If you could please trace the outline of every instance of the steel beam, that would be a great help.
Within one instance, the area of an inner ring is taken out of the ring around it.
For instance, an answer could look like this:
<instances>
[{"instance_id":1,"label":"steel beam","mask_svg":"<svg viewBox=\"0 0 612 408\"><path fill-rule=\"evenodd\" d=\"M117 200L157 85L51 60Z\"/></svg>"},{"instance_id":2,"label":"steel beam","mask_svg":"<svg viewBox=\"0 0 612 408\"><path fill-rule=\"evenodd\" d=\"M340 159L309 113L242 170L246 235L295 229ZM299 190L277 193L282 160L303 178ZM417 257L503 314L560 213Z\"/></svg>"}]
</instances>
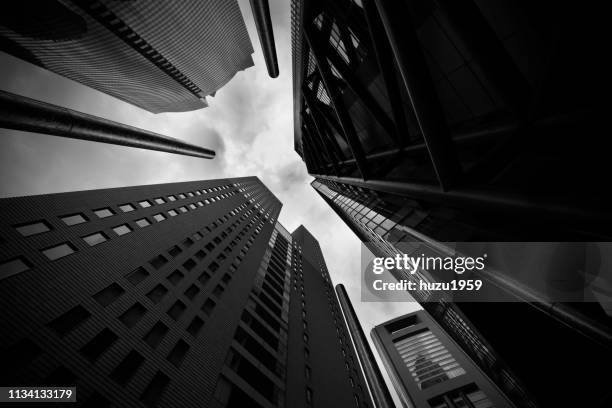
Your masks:
<instances>
[{"instance_id":1,"label":"steel beam","mask_svg":"<svg viewBox=\"0 0 612 408\"><path fill-rule=\"evenodd\" d=\"M274 37L269 8L268 0L250 0L251 8L253 15L268 72L270 77L275 78L279 75L279 71L276 51Z\"/></svg>"},{"instance_id":2,"label":"steel beam","mask_svg":"<svg viewBox=\"0 0 612 408\"><path fill-rule=\"evenodd\" d=\"M350 116L342 98L338 93L329 64L326 57L312 32L313 28L312 24L304 25L304 36L307 41L316 63L322 80L335 112L348 144L355 159L361 175L364 180L368 178L368 168L364 152Z\"/></svg>"},{"instance_id":3,"label":"steel beam","mask_svg":"<svg viewBox=\"0 0 612 408\"><path fill-rule=\"evenodd\" d=\"M209 149L190 144L180 140L161 135L156 133L62 107L0 90L0 127L30 132L39 133L84 140L166 152L209 159L214 158L215 152Z\"/></svg>"},{"instance_id":4,"label":"steel beam","mask_svg":"<svg viewBox=\"0 0 612 408\"><path fill-rule=\"evenodd\" d=\"M461 173L461 168L451 138L451 134L434 86L426 61L410 17L408 6L405 1L395 1L375 0L376 6L389 41L398 69L411 102L416 118L429 152L440 186L444 190L448 190Z\"/></svg>"}]
</instances>

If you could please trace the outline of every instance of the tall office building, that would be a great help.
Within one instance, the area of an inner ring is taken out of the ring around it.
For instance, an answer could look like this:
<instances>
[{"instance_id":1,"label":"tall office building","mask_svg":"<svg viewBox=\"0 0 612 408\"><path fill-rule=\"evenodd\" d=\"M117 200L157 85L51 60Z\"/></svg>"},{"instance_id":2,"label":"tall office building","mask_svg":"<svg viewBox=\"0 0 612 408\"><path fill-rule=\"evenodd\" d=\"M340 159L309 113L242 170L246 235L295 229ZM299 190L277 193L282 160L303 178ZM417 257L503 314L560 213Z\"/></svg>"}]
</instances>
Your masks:
<instances>
[{"instance_id":1,"label":"tall office building","mask_svg":"<svg viewBox=\"0 0 612 408\"><path fill-rule=\"evenodd\" d=\"M253 49L237 2L233 0L162 2L103 0L50 0L43 3L31 0L5 3L0 14L0 50L154 113L189 111L207 106L206 96L213 95L238 72L253 65L252 57Z\"/></svg>"},{"instance_id":2,"label":"tall office building","mask_svg":"<svg viewBox=\"0 0 612 408\"><path fill-rule=\"evenodd\" d=\"M371 336L404 406L443 408L469 407L490 408L514 407L503 394L478 368L471 360L435 322L425 311L419 311L407 315L401 316L381 324L372 329Z\"/></svg>"},{"instance_id":3,"label":"tall office building","mask_svg":"<svg viewBox=\"0 0 612 408\"><path fill-rule=\"evenodd\" d=\"M28 386L76 385L77 400L85 406L162 406L257 407L370 406L368 394L336 300L318 241L302 226L290 233L276 221L282 204L257 178L251 177L86 191L4 199L0 200L0 307L2 314L0 331L1 385Z\"/></svg>"},{"instance_id":4,"label":"tall office building","mask_svg":"<svg viewBox=\"0 0 612 408\"><path fill-rule=\"evenodd\" d=\"M608 198L596 175L610 173L604 138L600 137L599 81L606 77L596 56L605 35L594 21L602 11L556 4L471 0L461 1L293 0L292 25L295 149L315 179L311 185L377 256L387 256L403 251L395 243L412 240L442 254L445 242L538 241L609 241L612 219ZM416 296L426 310L517 406L609 405L611 397L604 380L591 369L595 360L604 367L612 362L612 323L605 284L594 294L600 301L561 303L541 297L521 297L511 276L496 275L499 293L515 303L449 303ZM577 267L571 276L551 273L546 280L552 288L560 280L586 283ZM580 358L564 359L568 349L576 350Z\"/></svg>"}]
</instances>

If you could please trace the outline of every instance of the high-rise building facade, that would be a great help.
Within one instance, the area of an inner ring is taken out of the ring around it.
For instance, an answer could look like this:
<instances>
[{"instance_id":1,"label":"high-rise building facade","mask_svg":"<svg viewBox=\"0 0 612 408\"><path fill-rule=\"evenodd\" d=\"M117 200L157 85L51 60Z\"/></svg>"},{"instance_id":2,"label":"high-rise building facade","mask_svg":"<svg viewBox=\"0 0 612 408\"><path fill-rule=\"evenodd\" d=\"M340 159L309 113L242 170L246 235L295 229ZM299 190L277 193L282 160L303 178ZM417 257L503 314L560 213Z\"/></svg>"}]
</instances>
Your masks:
<instances>
[{"instance_id":1,"label":"high-rise building facade","mask_svg":"<svg viewBox=\"0 0 612 408\"><path fill-rule=\"evenodd\" d=\"M469 407L490 408L514 407L503 394L478 368L471 360L435 322L425 311L418 311L383 323L372 329L371 336L404 406L443 408Z\"/></svg>"},{"instance_id":2,"label":"high-rise building facade","mask_svg":"<svg viewBox=\"0 0 612 408\"><path fill-rule=\"evenodd\" d=\"M166 406L255 407L370 406L368 394L334 295L326 266L316 239L303 226L290 233L276 221L282 204L257 178L251 177L86 191L4 199L0 200L0 307L2 314L0 333L1 385L6 386L76 386L77 400L84 406Z\"/></svg>"},{"instance_id":3,"label":"high-rise building facade","mask_svg":"<svg viewBox=\"0 0 612 408\"><path fill-rule=\"evenodd\" d=\"M156 2L104 0L50 0L43 3L34 1L12 2L4 5L0 14L0 50L154 113L189 111L207 106L206 96L213 95L238 72L253 65L252 57L253 49L237 1L231 0Z\"/></svg>"},{"instance_id":4,"label":"high-rise building facade","mask_svg":"<svg viewBox=\"0 0 612 408\"><path fill-rule=\"evenodd\" d=\"M434 252L444 250L444 242L607 241L612 223L608 194L598 186L597 175L610 173L608 160L602 155L606 141L600 136L601 117L598 106L597 83L604 75L595 57L604 33L593 21L598 11L532 2L472 1L390 1L372 0L325 2L317 0L292 1L292 25L295 149L305 162L317 192L377 256L389 256L401 252L398 241L421 242ZM431 301L414 293L425 309L517 406L609 405L611 396L602 378L591 369L593 360L607 366L612 360L612 319L606 307L610 295L603 295L600 302L565 303L521 296L503 274L496 277L500 294L515 301L487 303ZM568 348L581 351L579 359L563 360ZM524 336L517 336L517 318ZM584 373L579 376L566 376L567 371ZM562 23L571 20L575 30ZM574 55L569 63L562 55ZM548 281L554 286L555 274Z\"/></svg>"}]
</instances>

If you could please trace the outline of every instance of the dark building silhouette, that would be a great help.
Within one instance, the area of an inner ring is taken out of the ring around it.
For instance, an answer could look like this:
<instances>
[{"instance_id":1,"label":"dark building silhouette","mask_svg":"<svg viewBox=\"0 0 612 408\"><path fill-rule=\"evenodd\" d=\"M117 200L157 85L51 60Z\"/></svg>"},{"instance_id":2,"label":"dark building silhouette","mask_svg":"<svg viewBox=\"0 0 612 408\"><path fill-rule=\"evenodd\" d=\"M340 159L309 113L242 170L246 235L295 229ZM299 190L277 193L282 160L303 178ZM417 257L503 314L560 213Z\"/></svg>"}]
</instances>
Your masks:
<instances>
[{"instance_id":1,"label":"dark building silhouette","mask_svg":"<svg viewBox=\"0 0 612 408\"><path fill-rule=\"evenodd\" d=\"M77 400L84 406L133 406L284 407L371 406L350 338L345 327L318 242L302 225L291 234L276 221L282 204L256 177L249 177L64 193L4 199L0 200L0 308L3 314L0 329L0 383L4 386L77 386Z\"/></svg>"},{"instance_id":2,"label":"dark building silhouette","mask_svg":"<svg viewBox=\"0 0 612 408\"><path fill-rule=\"evenodd\" d=\"M443 253L444 242L539 241L609 241L612 222L609 197L599 177L610 172L605 138L601 137L600 81L606 77L596 51L604 46L602 24L595 23L602 10L550 2L462 1L296 0L292 1L292 28L295 147L314 179L312 186L377 256L389 256L402 250L395 244L404 240L422 243L434 253ZM543 297L524 297L504 274L495 277L500 296L514 300L510 303L444 302L416 296L433 318L517 406L610 405L610 393L605 380L592 369L593 360L607 367L612 361L612 320L609 314L609 292L596 293L601 302L555 303ZM568 348L577 352L580 358L565 359ZM552 286L559 277L551 276L548 281ZM571 275L568 281L580 281Z\"/></svg>"},{"instance_id":3,"label":"dark building silhouette","mask_svg":"<svg viewBox=\"0 0 612 408\"><path fill-rule=\"evenodd\" d=\"M513 407L502 393L477 367L474 363L435 322L426 312L420 311L405 315L381 324L372 329L371 336L404 406L443 408L469 407L490 408Z\"/></svg>"},{"instance_id":4,"label":"dark building silhouette","mask_svg":"<svg viewBox=\"0 0 612 408\"><path fill-rule=\"evenodd\" d=\"M189 111L207 106L206 96L213 95L238 72L253 65L252 57L253 49L238 5L235 0L214 0L208 1L186 0L179 3L108 0L51 0L43 2L26 0L4 4L0 16L0 50L154 113Z\"/></svg>"}]
</instances>

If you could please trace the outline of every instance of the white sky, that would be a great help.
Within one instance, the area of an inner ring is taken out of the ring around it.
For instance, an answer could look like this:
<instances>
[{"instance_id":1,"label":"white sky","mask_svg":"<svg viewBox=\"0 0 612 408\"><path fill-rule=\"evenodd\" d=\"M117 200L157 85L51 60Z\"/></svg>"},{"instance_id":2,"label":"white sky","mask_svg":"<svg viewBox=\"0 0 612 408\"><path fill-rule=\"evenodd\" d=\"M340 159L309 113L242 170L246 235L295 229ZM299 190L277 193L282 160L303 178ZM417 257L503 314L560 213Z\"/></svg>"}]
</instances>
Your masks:
<instances>
[{"instance_id":1,"label":"white sky","mask_svg":"<svg viewBox=\"0 0 612 408\"><path fill-rule=\"evenodd\" d=\"M212 98L208 98L209 107L198 111L179 113L152 114L104 94L0 52L0 89L30 97L153 131L217 150L217 159L210 160L10 130L0 129L0 197L6 197L79 190L257 175L284 203L279 220L291 232L302 223L319 240L334 284L341 283L345 285L367 335L373 326L419 307L412 303L360 303L360 243L358 239L310 186L311 177L307 174L305 166L293 148L292 92L289 0L270 0L280 73L277 79L269 79L254 26L248 0L239 0L240 6L253 44L255 66L239 73Z\"/></svg>"}]
</instances>

